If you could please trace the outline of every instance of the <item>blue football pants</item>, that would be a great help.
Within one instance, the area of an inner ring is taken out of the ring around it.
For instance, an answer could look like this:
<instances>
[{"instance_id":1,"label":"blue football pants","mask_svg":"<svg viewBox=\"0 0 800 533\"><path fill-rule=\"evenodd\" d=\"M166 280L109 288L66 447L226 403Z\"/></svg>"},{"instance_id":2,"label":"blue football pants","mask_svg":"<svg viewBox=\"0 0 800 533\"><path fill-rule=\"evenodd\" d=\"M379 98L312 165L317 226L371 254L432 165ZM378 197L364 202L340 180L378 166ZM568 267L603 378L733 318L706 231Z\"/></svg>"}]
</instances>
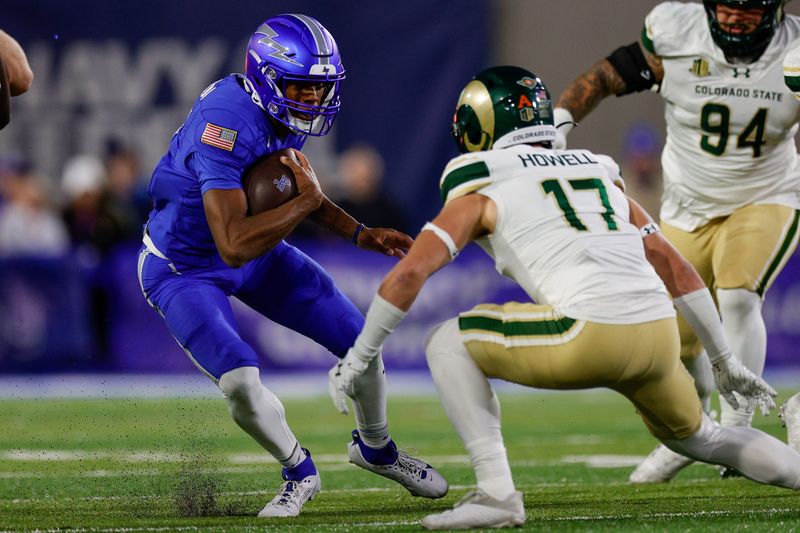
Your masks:
<instances>
[{"instance_id":1,"label":"blue football pants","mask_svg":"<svg viewBox=\"0 0 800 533\"><path fill-rule=\"evenodd\" d=\"M241 339L228 296L233 296L264 316L313 340L341 359L353 344L363 325L363 317L356 307L335 285L330 275L317 263L295 247L282 241L268 253L247 263L238 269L230 268L219 259L211 268L182 267L156 256L143 247L139 259L139 274L141 289L149 304L163 316L171 333L196 365L216 382L226 371L245 366L261 366L253 348Z\"/></svg>"}]
</instances>

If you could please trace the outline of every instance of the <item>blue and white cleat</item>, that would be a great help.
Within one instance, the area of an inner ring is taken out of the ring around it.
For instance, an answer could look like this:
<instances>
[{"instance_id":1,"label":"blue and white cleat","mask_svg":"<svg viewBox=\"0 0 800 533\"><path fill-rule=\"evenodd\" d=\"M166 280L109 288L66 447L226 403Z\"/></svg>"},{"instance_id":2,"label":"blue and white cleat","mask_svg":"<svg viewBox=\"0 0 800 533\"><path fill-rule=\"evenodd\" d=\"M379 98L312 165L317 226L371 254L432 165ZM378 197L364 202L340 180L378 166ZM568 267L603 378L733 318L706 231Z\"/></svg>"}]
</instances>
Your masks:
<instances>
[{"instance_id":1,"label":"blue and white cleat","mask_svg":"<svg viewBox=\"0 0 800 533\"><path fill-rule=\"evenodd\" d=\"M361 440L357 430L353 430L352 436L353 440L348 447L348 453L350 462L365 469L398 482L414 496L430 498L441 498L447 494L449 487L447 481L430 465L419 459L412 457L402 450L398 450L393 441L389 441L389 445L377 451L368 447ZM369 461L365 456L369 456L375 463Z\"/></svg>"},{"instance_id":2,"label":"blue and white cleat","mask_svg":"<svg viewBox=\"0 0 800 533\"><path fill-rule=\"evenodd\" d=\"M290 469L284 468L281 475L285 481L274 498L256 515L261 518L282 517L293 517L299 515L303 506L315 496L321 490L321 481L311 457L310 452L304 448L307 455L306 459L294 468Z\"/></svg>"},{"instance_id":3,"label":"blue and white cleat","mask_svg":"<svg viewBox=\"0 0 800 533\"><path fill-rule=\"evenodd\" d=\"M299 515L304 504L311 500L319 491L321 487L320 478L318 474L314 474L299 481L288 480L282 485L277 494L256 516L263 518L274 517L293 517Z\"/></svg>"}]
</instances>

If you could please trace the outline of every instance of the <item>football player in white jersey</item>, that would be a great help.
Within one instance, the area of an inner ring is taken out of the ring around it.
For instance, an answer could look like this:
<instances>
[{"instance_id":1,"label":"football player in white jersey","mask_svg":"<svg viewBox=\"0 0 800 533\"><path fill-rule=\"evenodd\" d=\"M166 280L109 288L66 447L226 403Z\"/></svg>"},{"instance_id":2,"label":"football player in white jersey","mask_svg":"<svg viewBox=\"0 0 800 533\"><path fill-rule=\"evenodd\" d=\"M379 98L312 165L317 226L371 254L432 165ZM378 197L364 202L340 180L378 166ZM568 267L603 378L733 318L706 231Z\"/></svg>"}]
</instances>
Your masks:
<instances>
[{"instance_id":1,"label":"football player in white jersey","mask_svg":"<svg viewBox=\"0 0 800 533\"><path fill-rule=\"evenodd\" d=\"M714 295L731 348L756 375L762 374L766 355L766 329L761 313L762 298L797 246L800 213L800 166L794 141L800 109L800 103L784 86L782 62L788 46L800 38L800 18L783 13L784 0L705 0L701 3L665 2L655 7L647 16L639 43L623 46L582 74L562 93L554 113L559 135L557 147L566 147L566 134L606 97L647 90L657 90L665 100L667 135L662 157L664 183L660 219L664 236L692 263ZM695 385L707 413L710 409L711 380L702 346L686 321L679 319L682 359L695 380ZM660 445L631 475L630 482L661 482L669 480L692 461ZM746 403L735 409L721 397L721 423L725 426L751 426L754 409ZM722 469L723 477L733 471Z\"/></svg>"},{"instance_id":2,"label":"football player in white jersey","mask_svg":"<svg viewBox=\"0 0 800 533\"><path fill-rule=\"evenodd\" d=\"M421 524L428 529L446 529L515 526L526 521L523 500L513 483L500 428L499 405L488 378L500 378L528 386L555 389L607 387L624 395L635 405L651 433L675 451L706 462L734 467L753 480L794 489L800 489L800 454L778 440L752 428L721 428L703 413L690 376L679 360L679 336L673 306L666 291L706 346L720 392L736 405L735 392L766 410L774 406L774 391L759 377L747 370L729 349L713 299L694 268L675 251L643 209L625 196L618 166L612 159L583 150L552 150L551 143L556 137L549 92L537 77L525 69L507 66L490 68L478 74L462 91L457 108L453 132L462 153L446 166L440 184L444 207L434 221L426 224L406 257L386 276L369 309L364 328L343 361L330 371L331 396L342 413L353 381L380 352L382 344L406 314L428 277L454 259L461 248L474 239L492 256L499 272L515 280L536 303L483 304L435 327L425 340L426 358L445 410L465 445L476 474L477 487L451 510L425 517Z\"/></svg>"}]
</instances>

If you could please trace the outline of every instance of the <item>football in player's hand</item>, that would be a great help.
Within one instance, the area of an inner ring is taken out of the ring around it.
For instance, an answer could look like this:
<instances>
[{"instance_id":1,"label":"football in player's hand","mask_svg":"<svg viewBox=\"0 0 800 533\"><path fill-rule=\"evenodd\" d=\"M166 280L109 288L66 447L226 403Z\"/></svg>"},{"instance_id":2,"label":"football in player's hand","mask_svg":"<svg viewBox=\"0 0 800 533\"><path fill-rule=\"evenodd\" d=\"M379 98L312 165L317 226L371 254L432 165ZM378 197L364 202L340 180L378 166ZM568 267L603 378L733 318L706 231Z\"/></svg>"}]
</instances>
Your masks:
<instances>
[{"instance_id":1,"label":"football in player's hand","mask_svg":"<svg viewBox=\"0 0 800 533\"><path fill-rule=\"evenodd\" d=\"M292 169L280 162L281 155L298 160L291 149L283 149L271 153L259 160L244 173L242 184L248 203L248 210L250 215L255 215L268 210L274 209L287 202L297 194L297 187Z\"/></svg>"}]
</instances>

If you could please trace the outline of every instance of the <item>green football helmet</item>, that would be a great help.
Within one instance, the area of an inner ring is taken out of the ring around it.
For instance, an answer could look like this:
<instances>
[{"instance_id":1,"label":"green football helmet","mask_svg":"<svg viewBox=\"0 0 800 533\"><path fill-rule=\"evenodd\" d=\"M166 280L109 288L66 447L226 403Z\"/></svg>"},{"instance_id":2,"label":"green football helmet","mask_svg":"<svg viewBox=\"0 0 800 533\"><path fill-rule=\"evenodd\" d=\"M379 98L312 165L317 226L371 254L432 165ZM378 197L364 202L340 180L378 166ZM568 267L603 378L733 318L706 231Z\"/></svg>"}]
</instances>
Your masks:
<instances>
[{"instance_id":1,"label":"green football helmet","mask_svg":"<svg viewBox=\"0 0 800 533\"><path fill-rule=\"evenodd\" d=\"M503 148L522 143L551 143L556 137L550 93L540 79L533 73L523 68L511 66L496 66L481 71L463 89L459 98L452 127L452 134L461 153L489 150L495 148Z\"/></svg>"}]
</instances>

